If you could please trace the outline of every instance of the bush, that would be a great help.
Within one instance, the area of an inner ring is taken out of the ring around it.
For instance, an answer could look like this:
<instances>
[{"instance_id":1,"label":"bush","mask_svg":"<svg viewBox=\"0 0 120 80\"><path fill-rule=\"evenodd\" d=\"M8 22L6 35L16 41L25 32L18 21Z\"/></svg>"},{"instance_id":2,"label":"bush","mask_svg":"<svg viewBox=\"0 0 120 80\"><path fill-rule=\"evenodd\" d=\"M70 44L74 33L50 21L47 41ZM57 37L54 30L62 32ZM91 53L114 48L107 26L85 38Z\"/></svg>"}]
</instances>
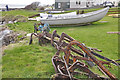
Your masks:
<instances>
[{"instance_id":1,"label":"bush","mask_svg":"<svg viewBox=\"0 0 120 80\"><path fill-rule=\"evenodd\" d=\"M6 15L2 17L2 21L4 22L4 20L7 24L9 21L15 22L13 21L20 22L27 22L27 17L20 15L15 16L11 15Z\"/></svg>"},{"instance_id":2,"label":"bush","mask_svg":"<svg viewBox=\"0 0 120 80\"><path fill-rule=\"evenodd\" d=\"M14 16L12 15L6 15L2 17L2 21L5 21L7 23L10 21L12 21Z\"/></svg>"},{"instance_id":3,"label":"bush","mask_svg":"<svg viewBox=\"0 0 120 80\"><path fill-rule=\"evenodd\" d=\"M14 17L13 20L13 21L22 22L27 22L27 18L26 17L21 15L18 15Z\"/></svg>"}]
</instances>

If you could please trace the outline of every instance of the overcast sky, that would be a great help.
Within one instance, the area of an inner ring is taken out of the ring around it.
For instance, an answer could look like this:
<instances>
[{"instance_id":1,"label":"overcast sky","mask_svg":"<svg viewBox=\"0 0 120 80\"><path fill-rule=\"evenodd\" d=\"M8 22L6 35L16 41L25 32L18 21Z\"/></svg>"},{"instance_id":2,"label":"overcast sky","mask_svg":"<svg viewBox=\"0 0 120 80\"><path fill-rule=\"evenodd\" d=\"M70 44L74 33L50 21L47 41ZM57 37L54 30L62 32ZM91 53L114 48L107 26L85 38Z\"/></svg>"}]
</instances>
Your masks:
<instances>
[{"instance_id":1,"label":"overcast sky","mask_svg":"<svg viewBox=\"0 0 120 80\"><path fill-rule=\"evenodd\" d=\"M0 0L0 4L9 4L22 5L27 5L33 3L31 2L35 2L38 1L42 3L40 4L52 4L56 1L54 0Z\"/></svg>"}]
</instances>

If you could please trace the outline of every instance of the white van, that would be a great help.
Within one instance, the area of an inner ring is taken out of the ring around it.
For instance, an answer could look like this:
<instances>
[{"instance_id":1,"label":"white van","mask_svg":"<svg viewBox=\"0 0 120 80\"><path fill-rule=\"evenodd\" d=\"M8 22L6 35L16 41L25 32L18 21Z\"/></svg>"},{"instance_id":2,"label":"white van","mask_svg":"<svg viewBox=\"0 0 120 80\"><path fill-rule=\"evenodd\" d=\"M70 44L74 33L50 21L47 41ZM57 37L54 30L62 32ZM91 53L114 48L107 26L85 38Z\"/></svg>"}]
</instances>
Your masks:
<instances>
[{"instance_id":1,"label":"white van","mask_svg":"<svg viewBox=\"0 0 120 80\"><path fill-rule=\"evenodd\" d=\"M111 2L104 2L103 5L105 7L110 7L110 8L114 6L115 5Z\"/></svg>"}]
</instances>

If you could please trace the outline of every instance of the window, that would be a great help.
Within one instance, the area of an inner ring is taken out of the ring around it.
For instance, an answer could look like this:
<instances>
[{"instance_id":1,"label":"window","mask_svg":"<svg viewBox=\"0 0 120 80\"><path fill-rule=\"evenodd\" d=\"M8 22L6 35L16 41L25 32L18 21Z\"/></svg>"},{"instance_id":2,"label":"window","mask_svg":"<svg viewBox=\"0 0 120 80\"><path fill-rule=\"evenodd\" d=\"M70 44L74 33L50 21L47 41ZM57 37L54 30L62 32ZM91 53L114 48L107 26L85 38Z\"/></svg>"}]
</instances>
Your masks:
<instances>
[{"instance_id":1,"label":"window","mask_svg":"<svg viewBox=\"0 0 120 80\"><path fill-rule=\"evenodd\" d=\"M79 6L81 4L80 0L79 2Z\"/></svg>"},{"instance_id":2,"label":"window","mask_svg":"<svg viewBox=\"0 0 120 80\"><path fill-rule=\"evenodd\" d=\"M115 4L115 1L113 1L113 4Z\"/></svg>"},{"instance_id":3,"label":"window","mask_svg":"<svg viewBox=\"0 0 120 80\"><path fill-rule=\"evenodd\" d=\"M58 5L61 5L61 3L58 3Z\"/></svg>"},{"instance_id":4,"label":"window","mask_svg":"<svg viewBox=\"0 0 120 80\"><path fill-rule=\"evenodd\" d=\"M70 3L67 3L67 5L70 5Z\"/></svg>"},{"instance_id":5,"label":"window","mask_svg":"<svg viewBox=\"0 0 120 80\"><path fill-rule=\"evenodd\" d=\"M61 8L61 3L58 3L58 8Z\"/></svg>"},{"instance_id":6,"label":"window","mask_svg":"<svg viewBox=\"0 0 120 80\"><path fill-rule=\"evenodd\" d=\"M82 3L79 1L80 2L76 1L76 2L76 6L77 4L80 5Z\"/></svg>"},{"instance_id":7,"label":"window","mask_svg":"<svg viewBox=\"0 0 120 80\"><path fill-rule=\"evenodd\" d=\"M86 7L89 7L88 2L86 2Z\"/></svg>"},{"instance_id":8,"label":"window","mask_svg":"<svg viewBox=\"0 0 120 80\"><path fill-rule=\"evenodd\" d=\"M77 4L78 4L77 0L76 3Z\"/></svg>"}]
</instances>

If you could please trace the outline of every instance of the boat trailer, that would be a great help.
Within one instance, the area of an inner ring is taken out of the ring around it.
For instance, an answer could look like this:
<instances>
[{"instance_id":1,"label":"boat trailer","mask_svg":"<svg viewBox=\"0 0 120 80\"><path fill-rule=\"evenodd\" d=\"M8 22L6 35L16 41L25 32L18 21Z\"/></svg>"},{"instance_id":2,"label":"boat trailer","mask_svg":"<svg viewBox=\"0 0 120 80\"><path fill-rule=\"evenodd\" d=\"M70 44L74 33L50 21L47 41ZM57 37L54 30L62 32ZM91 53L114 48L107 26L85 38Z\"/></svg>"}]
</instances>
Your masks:
<instances>
[{"instance_id":1,"label":"boat trailer","mask_svg":"<svg viewBox=\"0 0 120 80\"><path fill-rule=\"evenodd\" d=\"M105 66L111 67L111 64L113 64L119 67L120 65L117 61L120 61L118 60L112 60L97 53L98 52L102 52L102 51L96 48L86 47L85 44L78 41L77 41L68 35L64 33L61 34L61 36L57 34L57 32L55 29L51 35L49 32L44 31L41 33L32 33L31 35L29 44L32 44L33 39L32 38L33 35L37 37L40 45L48 43L52 43L50 44L58 50L52 58L52 63L54 67L56 73L52 79L55 80L65 79L66 80L80 80L74 76L79 75L83 75L87 77L88 79L107 80L110 78L112 80L117 80L117 79ZM96 66L99 70L100 71L105 75L105 77L103 76L98 75L91 71L89 67L94 67L92 66Z\"/></svg>"}]
</instances>

